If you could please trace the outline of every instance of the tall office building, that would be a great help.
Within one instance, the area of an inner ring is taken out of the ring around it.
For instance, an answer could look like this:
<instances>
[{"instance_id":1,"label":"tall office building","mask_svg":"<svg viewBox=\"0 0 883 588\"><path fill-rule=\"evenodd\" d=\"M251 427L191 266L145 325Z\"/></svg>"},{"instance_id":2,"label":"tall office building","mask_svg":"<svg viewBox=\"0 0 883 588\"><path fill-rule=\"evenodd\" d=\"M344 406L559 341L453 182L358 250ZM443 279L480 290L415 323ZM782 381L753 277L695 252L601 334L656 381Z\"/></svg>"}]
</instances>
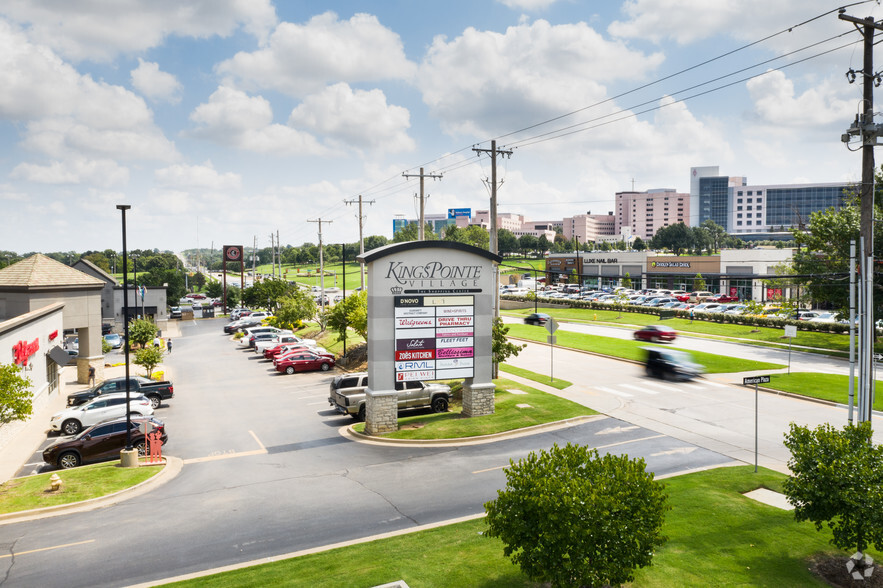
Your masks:
<instances>
[{"instance_id":1,"label":"tall office building","mask_svg":"<svg viewBox=\"0 0 883 588\"><path fill-rule=\"evenodd\" d=\"M615 234L621 234L623 227L628 227L632 235L645 240L652 238L659 229L680 222L690 223L690 194L680 193L673 189L653 189L642 192L620 192L615 194L616 219Z\"/></svg>"}]
</instances>

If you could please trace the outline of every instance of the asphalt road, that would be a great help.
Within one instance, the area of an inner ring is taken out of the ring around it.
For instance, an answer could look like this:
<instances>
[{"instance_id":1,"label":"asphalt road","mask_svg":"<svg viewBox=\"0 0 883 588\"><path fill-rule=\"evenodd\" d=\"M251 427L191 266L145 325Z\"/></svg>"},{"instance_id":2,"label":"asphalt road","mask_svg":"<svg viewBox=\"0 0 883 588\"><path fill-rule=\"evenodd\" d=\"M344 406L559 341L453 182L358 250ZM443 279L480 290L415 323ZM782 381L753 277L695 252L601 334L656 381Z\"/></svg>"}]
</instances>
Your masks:
<instances>
[{"instance_id":1,"label":"asphalt road","mask_svg":"<svg viewBox=\"0 0 883 588\"><path fill-rule=\"evenodd\" d=\"M134 584L368 536L483 512L483 506L505 483L503 469L509 461L558 443L574 442L646 459L649 470L664 476L734 461L728 456L627 421L604 416L576 427L483 444L443 448L380 446L349 441L338 430L352 421L331 411L327 403L329 373L276 375L271 366L222 336L222 319L183 323L172 355L167 360L174 372L175 398L157 412L167 425L169 441L164 450L186 461L179 477L145 495L99 510L0 527L0 583L4 586L116 586ZM622 363L598 359L597 369L619 382ZM625 374L622 382L641 387L644 376ZM676 394L684 394L680 384L669 384ZM574 396L588 394L581 387Z\"/></svg>"}]
</instances>

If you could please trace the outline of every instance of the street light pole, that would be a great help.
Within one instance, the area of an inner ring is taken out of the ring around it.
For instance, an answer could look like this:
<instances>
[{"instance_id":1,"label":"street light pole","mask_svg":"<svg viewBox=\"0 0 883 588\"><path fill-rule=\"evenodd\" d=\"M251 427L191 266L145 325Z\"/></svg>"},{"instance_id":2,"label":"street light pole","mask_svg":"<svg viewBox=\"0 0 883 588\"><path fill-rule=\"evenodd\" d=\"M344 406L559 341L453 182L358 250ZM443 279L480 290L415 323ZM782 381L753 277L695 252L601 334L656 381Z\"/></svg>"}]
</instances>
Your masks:
<instances>
[{"instance_id":1,"label":"street light pole","mask_svg":"<svg viewBox=\"0 0 883 588\"><path fill-rule=\"evenodd\" d=\"M131 205L117 205L117 209L121 211L122 223L122 243L123 265L123 313L125 342L124 346L125 364L126 417L126 445L120 460L125 462L125 455L131 456L133 449L131 437L130 387L130 374L129 323L128 316L129 312L127 274L127 253L126 230L126 211L130 209ZM137 455L134 462L137 467Z\"/></svg>"}]
</instances>

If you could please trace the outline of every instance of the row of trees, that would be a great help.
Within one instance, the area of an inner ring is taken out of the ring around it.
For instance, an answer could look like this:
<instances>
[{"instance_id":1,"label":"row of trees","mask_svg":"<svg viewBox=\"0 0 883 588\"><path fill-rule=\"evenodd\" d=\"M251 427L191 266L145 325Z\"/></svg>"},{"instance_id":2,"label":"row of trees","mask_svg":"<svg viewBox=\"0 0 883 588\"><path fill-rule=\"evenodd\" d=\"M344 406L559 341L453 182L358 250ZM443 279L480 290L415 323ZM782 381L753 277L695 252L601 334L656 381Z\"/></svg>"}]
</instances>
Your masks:
<instances>
[{"instance_id":1,"label":"row of trees","mask_svg":"<svg viewBox=\"0 0 883 588\"><path fill-rule=\"evenodd\" d=\"M712 254L723 248L731 248L740 249L746 246L741 239L729 235L723 227L708 218L701 226L693 227L686 226L683 222L671 225L659 229L649 243L650 248L656 250L668 250L678 255L686 253L700 255L704 252Z\"/></svg>"}]
</instances>

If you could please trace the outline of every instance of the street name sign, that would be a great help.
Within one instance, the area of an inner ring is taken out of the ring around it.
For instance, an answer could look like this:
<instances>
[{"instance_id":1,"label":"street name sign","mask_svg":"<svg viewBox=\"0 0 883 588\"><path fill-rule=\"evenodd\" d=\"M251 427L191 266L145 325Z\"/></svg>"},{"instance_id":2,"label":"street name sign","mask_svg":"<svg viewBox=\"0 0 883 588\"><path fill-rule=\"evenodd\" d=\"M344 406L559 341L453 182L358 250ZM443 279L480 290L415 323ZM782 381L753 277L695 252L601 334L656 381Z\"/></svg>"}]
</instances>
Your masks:
<instances>
[{"instance_id":1,"label":"street name sign","mask_svg":"<svg viewBox=\"0 0 883 588\"><path fill-rule=\"evenodd\" d=\"M743 377L743 385L757 384L766 383L770 383L770 376L754 376L752 377Z\"/></svg>"}]
</instances>

